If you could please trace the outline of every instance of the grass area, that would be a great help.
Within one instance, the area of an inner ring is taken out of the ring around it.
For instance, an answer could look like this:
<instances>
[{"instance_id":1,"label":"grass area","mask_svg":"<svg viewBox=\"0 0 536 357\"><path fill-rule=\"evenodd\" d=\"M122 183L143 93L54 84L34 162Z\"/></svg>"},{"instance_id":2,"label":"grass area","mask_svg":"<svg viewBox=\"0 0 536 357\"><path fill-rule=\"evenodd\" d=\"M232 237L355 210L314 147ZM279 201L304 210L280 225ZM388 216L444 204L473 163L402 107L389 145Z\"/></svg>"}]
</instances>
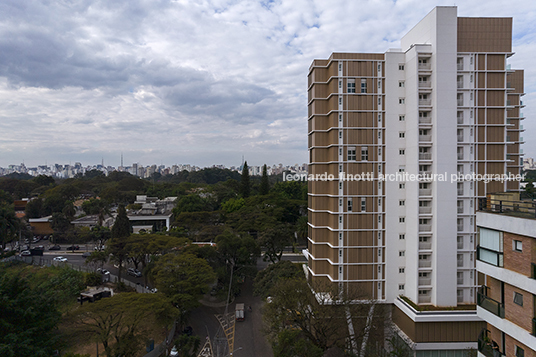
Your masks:
<instances>
[{"instance_id":1,"label":"grass area","mask_svg":"<svg viewBox=\"0 0 536 357\"><path fill-rule=\"evenodd\" d=\"M466 304L449 307L436 306L432 305L419 305L415 304L412 300L407 297L400 295L399 297L407 303L417 311L459 311L476 310L476 304Z\"/></svg>"}]
</instances>

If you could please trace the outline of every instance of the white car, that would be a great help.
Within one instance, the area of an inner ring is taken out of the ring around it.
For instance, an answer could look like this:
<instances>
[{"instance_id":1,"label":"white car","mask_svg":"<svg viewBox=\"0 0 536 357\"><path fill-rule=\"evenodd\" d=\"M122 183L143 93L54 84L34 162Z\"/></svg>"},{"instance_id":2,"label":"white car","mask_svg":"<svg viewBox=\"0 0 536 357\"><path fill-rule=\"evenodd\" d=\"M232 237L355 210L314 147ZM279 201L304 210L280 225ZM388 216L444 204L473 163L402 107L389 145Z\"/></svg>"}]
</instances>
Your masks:
<instances>
[{"instance_id":1,"label":"white car","mask_svg":"<svg viewBox=\"0 0 536 357\"><path fill-rule=\"evenodd\" d=\"M53 261L62 262L67 262L67 258L60 256L53 258Z\"/></svg>"},{"instance_id":2,"label":"white car","mask_svg":"<svg viewBox=\"0 0 536 357\"><path fill-rule=\"evenodd\" d=\"M173 346L173 347L170 352L169 356L173 356L174 357L178 356L178 351L176 347L177 346Z\"/></svg>"}]
</instances>

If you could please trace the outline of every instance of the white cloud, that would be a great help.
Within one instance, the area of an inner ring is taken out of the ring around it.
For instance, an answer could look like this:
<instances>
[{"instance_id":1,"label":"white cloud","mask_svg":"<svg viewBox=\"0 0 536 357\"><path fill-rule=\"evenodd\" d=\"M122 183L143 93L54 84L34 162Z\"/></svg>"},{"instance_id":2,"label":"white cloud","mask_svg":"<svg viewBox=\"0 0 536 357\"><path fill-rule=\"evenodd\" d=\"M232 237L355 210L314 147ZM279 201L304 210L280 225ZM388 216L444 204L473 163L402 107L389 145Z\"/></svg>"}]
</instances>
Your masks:
<instances>
[{"instance_id":1,"label":"white cloud","mask_svg":"<svg viewBox=\"0 0 536 357\"><path fill-rule=\"evenodd\" d=\"M101 158L113 165L119 165L120 152L124 153L125 163L189 163L201 165L219 164L237 165L244 154L250 164L307 162L306 77L310 63L316 58L326 58L334 51L384 52L391 47L398 47L400 38L435 6L445 4L434 0L336 0L332 1L312 0L241 1L235 0L169 1L165 0L48 2L44 3L14 0L0 2L0 166L22 162L32 165L55 162L80 161L87 164L100 162ZM459 16L514 16L514 55L510 61L513 66L525 68L526 108L525 138L529 138L536 128L530 121L536 103L536 71L530 63L536 55L535 33L536 11L532 0L518 1L515 6L505 6L503 1L489 0L484 8L480 0L468 0L458 7ZM536 143L527 143L524 148L527 156L536 156Z\"/></svg>"}]
</instances>

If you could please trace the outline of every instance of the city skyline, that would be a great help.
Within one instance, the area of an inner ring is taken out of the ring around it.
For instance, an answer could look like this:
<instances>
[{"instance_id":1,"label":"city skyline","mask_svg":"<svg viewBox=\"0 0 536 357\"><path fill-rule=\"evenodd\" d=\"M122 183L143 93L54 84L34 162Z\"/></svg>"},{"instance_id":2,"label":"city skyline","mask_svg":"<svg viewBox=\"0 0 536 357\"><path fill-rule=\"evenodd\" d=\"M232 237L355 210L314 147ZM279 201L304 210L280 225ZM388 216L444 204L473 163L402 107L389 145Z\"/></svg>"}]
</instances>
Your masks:
<instances>
[{"instance_id":1,"label":"city skyline","mask_svg":"<svg viewBox=\"0 0 536 357\"><path fill-rule=\"evenodd\" d=\"M225 1L197 3L182 1L166 3L133 2L108 4L89 1L72 5L7 2L0 4L1 39L0 44L0 94L4 99L0 111L0 167L23 163L30 167L55 162L88 162L119 166L120 152L124 152L124 162L161 163L189 162L201 166L220 164L230 166L240 164L242 155L252 164L283 162L287 164L307 162L307 144L303 134L307 132L307 99L304 92L308 67L312 58L323 58L333 51L383 53L389 49L402 47L398 39L440 2L436 1L389 1L329 2L305 1L289 3L248 1L236 3ZM530 61L536 54L534 23L536 13L534 3L525 0L507 8L501 1L489 1L483 8L480 1L468 1L459 7L459 16L508 16L514 18L513 46L516 52L509 63L514 68L525 68L525 137L533 136L536 126L530 119L535 108L536 72ZM536 143L527 142L523 147L526 156L536 157Z\"/></svg>"}]
</instances>

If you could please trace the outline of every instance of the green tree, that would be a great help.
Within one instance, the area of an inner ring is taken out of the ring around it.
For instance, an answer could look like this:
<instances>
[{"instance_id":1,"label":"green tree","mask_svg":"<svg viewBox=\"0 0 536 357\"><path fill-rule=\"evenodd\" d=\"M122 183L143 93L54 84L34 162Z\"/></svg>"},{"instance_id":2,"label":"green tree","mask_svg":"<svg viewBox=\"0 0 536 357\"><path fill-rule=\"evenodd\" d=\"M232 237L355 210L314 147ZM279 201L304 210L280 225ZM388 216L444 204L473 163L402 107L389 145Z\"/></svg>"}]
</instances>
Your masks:
<instances>
[{"instance_id":1,"label":"green tree","mask_svg":"<svg viewBox=\"0 0 536 357\"><path fill-rule=\"evenodd\" d=\"M274 357L320 357L324 355L324 351L315 345L308 339L304 335L300 330L294 330L284 329L278 334L277 339L273 346Z\"/></svg>"},{"instance_id":2,"label":"green tree","mask_svg":"<svg viewBox=\"0 0 536 357\"><path fill-rule=\"evenodd\" d=\"M181 198L177 203L176 206L173 210L173 214L177 217L180 213L187 212L212 211L213 207L209 199L203 198L196 194L191 194Z\"/></svg>"},{"instance_id":3,"label":"green tree","mask_svg":"<svg viewBox=\"0 0 536 357\"><path fill-rule=\"evenodd\" d=\"M270 260L273 263L280 261L285 247L286 247L292 243L292 232L288 224L279 224L276 226L268 228L261 233L260 233L258 241L259 245L264 249L264 261Z\"/></svg>"},{"instance_id":4,"label":"green tree","mask_svg":"<svg viewBox=\"0 0 536 357\"><path fill-rule=\"evenodd\" d=\"M323 283L313 280L310 285L302 276L301 278L279 279L270 290L272 299L270 303L265 305L263 309L263 317L265 321L267 334L273 345L277 341L279 334L286 329L295 329L300 330L305 338L324 351L334 347L344 348L347 340L349 338L346 317L348 313L353 317L355 336L356 340L363 340L364 336L368 333L367 347L373 347L377 341L383 343L385 326L387 319L387 307L378 304L370 303L357 304L355 300L362 300L365 296L362 291L339 291L336 285L329 283ZM314 295L313 291L323 293Z\"/></svg>"},{"instance_id":5,"label":"green tree","mask_svg":"<svg viewBox=\"0 0 536 357\"><path fill-rule=\"evenodd\" d=\"M128 255L126 247L127 241L131 233L131 228L129 220L127 216L125 208L122 204L118 206L116 219L111 231L111 238L107 250L111 255L112 260L118 263L119 266L118 271L118 278L121 282L121 275L123 268L122 264L127 259Z\"/></svg>"},{"instance_id":6,"label":"green tree","mask_svg":"<svg viewBox=\"0 0 536 357\"><path fill-rule=\"evenodd\" d=\"M157 287L159 291L168 296L175 305L181 312L181 316L184 320L186 314L199 305L198 301L204 293L208 292L208 285L214 282L216 278L214 272L205 259L199 258L192 254L184 253L179 255L171 254L167 254L163 256L157 261L153 270Z\"/></svg>"},{"instance_id":7,"label":"green tree","mask_svg":"<svg viewBox=\"0 0 536 357\"><path fill-rule=\"evenodd\" d=\"M269 193L269 188L270 190L269 183L267 172L267 167L265 163L263 166L263 168L261 180L259 191L260 196L261 195L265 195Z\"/></svg>"},{"instance_id":8,"label":"green tree","mask_svg":"<svg viewBox=\"0 0 536 357\"><path fill-rule=\"evenodd\" d=\"M27 203L25 211L28 218L39 218L44 216L45 214L44 206L43 205L44 203L42 198L37 198L31 200Z\"/></svg>"},{"instance_id":9,"label":"green tree","mask_svg":"<svg viewBox=\"0 0 536 357\"><path fill-rule=\"evenodd\" d=\"M185 334L181 334L175 341L175 345L179 351L179 355L183 357L196 357L199 349L200 344L200 340L199 336L189 336Z\"/></svg>"},{"instance_id":10,"label":"green tree","mask_svg":"<svg viewBox=\"0 0 536 357\"><path fill-rule=\"evenodd\" d=\"M0 234L2 249L3 250L8 242L12 241L16 237L20 224L20 220L16 216L13 207L1 203L0 208Z\"/></svg>"},{"instance_id":11,"label":"green tree","mask_svg":"<svg viewBox=\"0 0 536 357\"><path fill-rule=\"evenodd\" d=\"M245 203L245 202L244 198L240 197L241 198L231 198L224 202L221 206L222 211L226 213L231 213L237 211L243 207Z\"/></svg>"},{"instance_id":12,"label":"green tree","mask_svg":"<svg viewBox=\"0 0 536 357\"><path fill-rule=\"evenodd\" d=\"M67 304L74 300L83 285L82 274L69 268L39 268L11 266L3 265L0 274L0 355L10 357L47 357L53 355L53 351L59 348L61 343L57 327L61 317L61 309Z\"/></svg>"},{"instance_id":13,"label":"green tree","mask_svg":"<svg viewBox=\"0 0 536 357\"><path fill-rule=\"evenodd\" d=\"M243 198L245 198L249 197L251 188L250 187L250 182L249 171L248 166L246 161L243 166L242 170L240 186L240 192Z\"/></svg>"},{"instance_id":14,"label":"green tree","mask_svg":"<svg viewBox=\"0 0 536 357\"><path fill-rule=\"evenodd\" d=\"M274 285L281 279L297 279L304 278L303 271L298 265L286 260L282 260L274 264L271 264L266 268L258 272L255 278L253 288L254 286L254 294L265 298L269 296Z\"/></svg>"},{"instance_id":15,"label":"green tree","mask_svg":"<svg viewBox=\"0 0 536 357\"><path fill-rule=\"evenodd\" d=\"M106 356L110 357L121 356L134 356L138 354L147 338L151 337L148 333L155 327L169 327L176 315L176 311L163 294L151 294L121 293L110 298L106 298L94 303L84 305L68 314L63 327L73 341L82 338L89 338L94 341L103 344Z\"/></svg>"}]
</instances>

